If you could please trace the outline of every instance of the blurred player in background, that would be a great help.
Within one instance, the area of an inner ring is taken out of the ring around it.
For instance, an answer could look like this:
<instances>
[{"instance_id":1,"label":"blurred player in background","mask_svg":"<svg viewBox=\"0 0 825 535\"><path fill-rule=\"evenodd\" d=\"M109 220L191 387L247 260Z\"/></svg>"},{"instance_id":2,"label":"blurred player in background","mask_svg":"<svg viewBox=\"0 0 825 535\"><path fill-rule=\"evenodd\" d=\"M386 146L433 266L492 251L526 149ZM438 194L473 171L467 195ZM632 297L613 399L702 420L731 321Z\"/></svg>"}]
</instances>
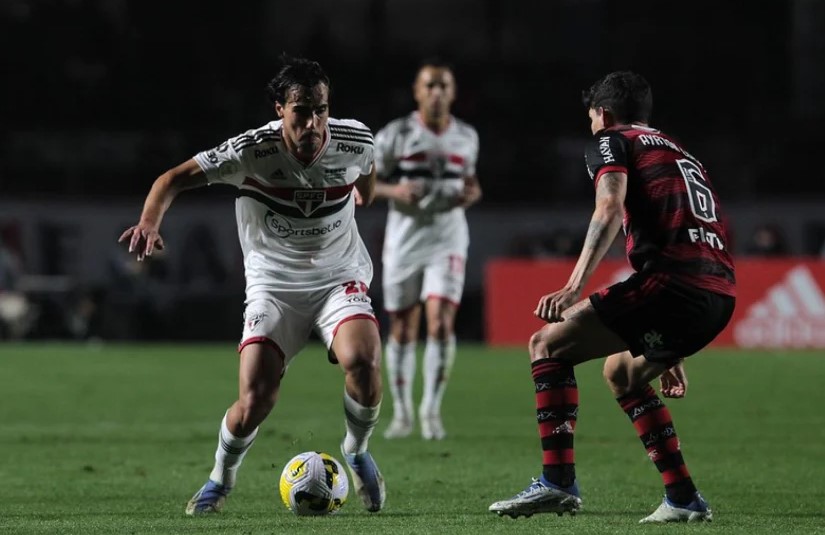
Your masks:
<instances>
[{"instance_id":1,"label":"blurred player in background","mask_svg":"<svg viewBox=\"0 0 825 535\"><path fill-rule=\"evenodd\" d=\"M687 384L681 360L704 348L727 325L735 305L734 265L727 249L727 233L719 200L701 163L669 135L648 126L652 105L651 88L639 74L617 71L596 82L584 96L594 136L586 149L586 163L596 189L596 205L583 248L569 281L563 288L541 298L534 314L549 323L531 337L529 344L543 457L543 474L516 497L491 504L489 510L514 517L544 512L575 512L582 506L575 475L573 439L578 410L578 392L573 366L605 355L604 375L617 401L630 419L663 480L666 494L659 508L640 522L711 521L712 511L695 487L683 457L670 413L648 382L659 377L663 397L679 398L685 396ZM634 275L579 302L580 293L623 224L628 256Z\"/></svg>"},{"instance_id":2,"label":"blurred player in background","mask_svg":"<svg viewBox=\"0 0 825 535\"><path fill-rule=\"evenodd\" d=\"M412 432L414 421L412 391L416 368L416 349L423 301L426 316L427 338L423 362L423 396L418 411L423 439L437 439L446 437L441 418L441 404L455 357L456 345L454 331L455 318L463 290L469 235L464 210L481 198L481 189L475 175L478 152L478 136L474 128L450 115L450 108L455 98L456 85L452 68L439 61L426 61L418 70L413 89L418 110L387 124L376 136L375 157L379 180L376 186L376 197L390 200L383 250L383 285L384 305L390 316L390 335L385 352L390 388L393 398L393 420L385 432L387 438L407 437Z\"/></svg>"},{"instance_id":3,"label":"blurred player in background","mask_svg":"<svg viewBox=\"0 0 825 535\"><path fill-rule=\"evenodd\" d=\"M382 392L380 368L381 340L367 290L372 277L372 264L358 233L353 214L357 200L369 204L374 197L373 136L360 121L329 118L329 80L319 64L305 59L283 57L284 63L268 87L278 120L238 135L162 174L151 187L139 223L125 231L121 237L141 261L164 246L158 228L167 209L179 191L216 183L230 184L237 188L236 212L239 237L244 256L246 283L246 306L240 352L238 400L228 409L220 427L215 465L207 481L186 505L187 515L218 512L235 484L238 467L256 437L258 428L274 406L287 365L303 347L314 329L328 347L330 360L340 363L345 375L344 405L346 434L341 447L356 490L369 511L381 510L385 498L384 481L366 446L378 419Z\"/></svg>"}]
</instances>

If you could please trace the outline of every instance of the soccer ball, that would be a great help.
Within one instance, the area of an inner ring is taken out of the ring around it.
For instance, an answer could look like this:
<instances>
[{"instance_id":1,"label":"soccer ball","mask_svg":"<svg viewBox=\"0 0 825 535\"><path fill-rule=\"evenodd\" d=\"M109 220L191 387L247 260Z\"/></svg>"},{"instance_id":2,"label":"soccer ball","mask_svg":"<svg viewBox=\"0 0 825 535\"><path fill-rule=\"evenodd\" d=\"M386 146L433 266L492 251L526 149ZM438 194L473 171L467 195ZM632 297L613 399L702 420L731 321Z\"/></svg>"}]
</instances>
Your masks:
<instances>
[{"instance_id":1,"label":"soccer ball","mask_svg":"<svg viewBox=\"0 0 825 535\"><path fill-rule=\"evenodd\" d=\"M320 452L304 452L291 459L284 468L280 478L279 488L281 497L285 505L295 514L299 516L322 515L336 513L345 503L348 495L349 487L348 478L341 463L330 455Z\"/></svg>"}]
</instances>

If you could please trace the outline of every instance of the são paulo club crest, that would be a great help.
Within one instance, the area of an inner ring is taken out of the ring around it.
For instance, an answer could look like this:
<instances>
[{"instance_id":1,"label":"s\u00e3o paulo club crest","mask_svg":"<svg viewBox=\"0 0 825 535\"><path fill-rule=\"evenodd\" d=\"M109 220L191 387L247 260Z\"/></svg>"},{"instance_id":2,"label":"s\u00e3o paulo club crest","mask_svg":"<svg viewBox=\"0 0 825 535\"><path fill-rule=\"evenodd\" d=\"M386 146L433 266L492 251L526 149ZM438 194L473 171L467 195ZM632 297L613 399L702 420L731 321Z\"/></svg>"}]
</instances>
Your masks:
<instances>
[{"instance_id":1,"label":"s\u00e3o paulo club crest","mask_svg":"<svg viewBox=\"0 0 825 535\"><path fill-rule=\"evenodd\" d=\"M293 199L300 211L307 217L316 211L326 199L326 190L295 190Z\"/></svg>"}]
</instances>

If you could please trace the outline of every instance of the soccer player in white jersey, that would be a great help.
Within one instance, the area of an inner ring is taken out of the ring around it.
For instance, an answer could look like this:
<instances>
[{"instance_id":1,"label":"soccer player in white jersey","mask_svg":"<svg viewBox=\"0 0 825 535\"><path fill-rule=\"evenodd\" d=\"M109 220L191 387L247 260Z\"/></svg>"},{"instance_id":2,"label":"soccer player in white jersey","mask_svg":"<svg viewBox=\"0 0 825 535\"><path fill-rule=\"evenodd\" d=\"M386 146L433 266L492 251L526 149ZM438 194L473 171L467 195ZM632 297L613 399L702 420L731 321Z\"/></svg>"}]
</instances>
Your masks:
<instances>
[{"instance_id":1,"label":"soccer player in white jersey","mask_svg":"<svg viewBox=\"0 0 825 535\"><path fill-rule=\"evenodd\" d=\"M452 69L441 61L425 61L419 69L413 87L418 110L391 122L376 135L375 160L379 180L376 186L376 197L390 200L383 252L383 290L385 307L390 317L390 334L385 354L393 403L393 420L385 432L387 439L410 436L414 423L412 392L416 363L416 349L423 301L426 318L427 338L423 361L423 395L418 411L423 439L441 440L446 435L441 418L441 404L455 356L455 316L462 296L469 235L464 209L480 200L481 190L476 174L478 136L474 128L451 115L450 108L455 98L456 86Z\"/></svg>"},{"instance_id":2,"label":"soccer player in white jersey","mask_svg":"<svg viewBox=\"0 0 825 535\"><path fill-rule=\"evenodd\" d=\"M185 512L190 515L219 512L236 481L236 472L256 436L258 428L273 408L288 364L304 346L313 330L325 341L331 361L339 363L345 374L344 403L346 433L340 448L352 475L354 487L369 511L380 511L385 499L384 480L366 446L378 419L382 392L380 366L381 344L377 323L366 291L372 277L372 264L357 229L353 214L356 202L369 204L374 197L373 138L368 128L356 120L329 119L329 80L318 63L304 59L284 57L282 66L268 87L278 120L238 135L162 174L151 187L139 223L125 231L121 237L141 261L164 244L158 231L164 214L179 191L215 183L229 184L237 188L236 212L239 237L244 256L246 283L246 306L240 352L238 400L231 405L221 422L214 467L205 485L190 499Z\"/></svg>"}]
</instances>

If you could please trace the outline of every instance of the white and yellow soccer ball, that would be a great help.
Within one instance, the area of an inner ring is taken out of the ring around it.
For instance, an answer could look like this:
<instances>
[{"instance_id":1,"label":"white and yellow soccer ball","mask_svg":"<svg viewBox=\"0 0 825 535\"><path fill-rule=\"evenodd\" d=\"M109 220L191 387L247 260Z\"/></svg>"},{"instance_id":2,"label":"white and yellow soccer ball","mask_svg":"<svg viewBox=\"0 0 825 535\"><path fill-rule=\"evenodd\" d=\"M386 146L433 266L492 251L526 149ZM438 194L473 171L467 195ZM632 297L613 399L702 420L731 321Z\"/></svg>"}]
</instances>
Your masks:
<instances>
[{"instance_id":1,"label":"white and yellow soccer ball","mask_svg":"<svg viewBox=\"0 0 825 535\"><path fill-rule=\"evenodd\" d=\"M340 462L328 454L320 452L305 452L295 456L285 465L280 478L279 486L281 498L286 506L295 514L299 516L323 515L337 513L346 502L349 489L349 481L346 473Z\"/></svg>"}]
</instances>

